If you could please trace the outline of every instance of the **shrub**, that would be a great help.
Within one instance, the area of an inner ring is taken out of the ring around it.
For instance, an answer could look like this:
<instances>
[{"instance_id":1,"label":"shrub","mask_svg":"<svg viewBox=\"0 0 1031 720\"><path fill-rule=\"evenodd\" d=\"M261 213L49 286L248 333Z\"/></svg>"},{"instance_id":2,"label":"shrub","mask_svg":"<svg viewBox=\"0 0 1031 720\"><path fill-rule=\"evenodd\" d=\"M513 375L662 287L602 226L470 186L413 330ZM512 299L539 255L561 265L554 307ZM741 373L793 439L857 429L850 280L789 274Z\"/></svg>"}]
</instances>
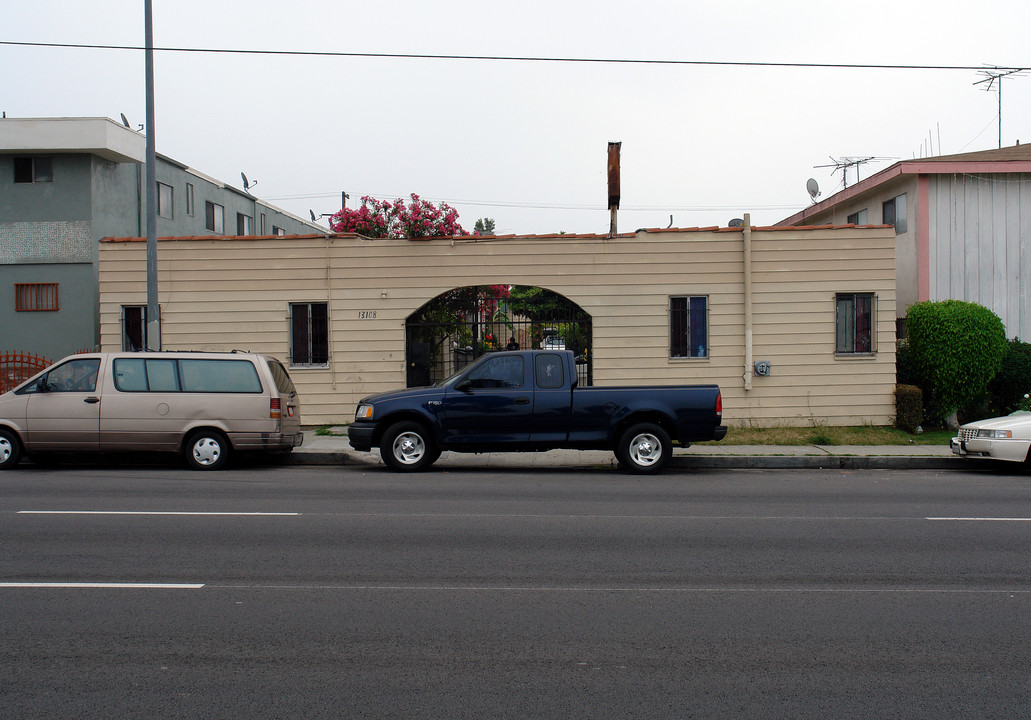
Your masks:
<instances>
[{"instance_id":1,"label":"shrub","mask_svg":"<svg viewBox=\"0 0 1031 720\"><path fill-rule=\"evenodd\" d=\"M924 389L930 392L939 420L943 420L959 408L983 397L989 383L999 370L1006 348L1005 328L1001 320L989 309L977 304L955 300L923 302L911 305L907 313L908 344L914 367Z\"/></svg>"},{"instance_id":2,"label":"shrub","mask_svg":"<svg viewBox=\"0 0 1031 720\"><path fill-rule=\"evenodd\" d=\"M915 385L900 384L896 385L895 394L896 416L895 427L913 434L923 424L923 391Z\"/></svg>"},{"instance_id":3,"label":"shrub","mask_svg":"<svg viewBox=\"0 0 1031 720\"><path fill-rule=\"evenodd\" d=\"M1004 415L1014 411L1025 397L1025 394L1031 392L1031 343L1021 342L1018 337L1007 342L1006 351L999 370L995 377L989 384L989 409L992 414Z\"/></svg>"}]
</instances>

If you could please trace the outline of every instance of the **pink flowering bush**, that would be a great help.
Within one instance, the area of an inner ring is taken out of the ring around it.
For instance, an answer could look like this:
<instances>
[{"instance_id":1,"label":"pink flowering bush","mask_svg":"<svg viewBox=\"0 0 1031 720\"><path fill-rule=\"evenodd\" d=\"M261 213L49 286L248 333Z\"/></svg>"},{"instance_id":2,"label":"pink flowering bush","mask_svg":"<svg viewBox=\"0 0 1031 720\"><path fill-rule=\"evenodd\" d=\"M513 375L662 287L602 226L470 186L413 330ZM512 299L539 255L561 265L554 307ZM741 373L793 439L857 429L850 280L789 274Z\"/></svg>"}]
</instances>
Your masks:
<instances>
[{"instance_id":1,"label":"pink flowering bush","mask_svg":"<svg viewBox=\"0 0 1031 720\"><path fill-rule=\"evenodd\" d=\"M458 222L458 212L443 202L436 206L412 193L408 204L400 198L392 202L378 200L369 196L363 196L361 207L353 210L345 207L330 218L330 228L339 233L351 232L374 238L384 237L401 238L462 236L467 234Z\"/></svg>"}]
</instances>

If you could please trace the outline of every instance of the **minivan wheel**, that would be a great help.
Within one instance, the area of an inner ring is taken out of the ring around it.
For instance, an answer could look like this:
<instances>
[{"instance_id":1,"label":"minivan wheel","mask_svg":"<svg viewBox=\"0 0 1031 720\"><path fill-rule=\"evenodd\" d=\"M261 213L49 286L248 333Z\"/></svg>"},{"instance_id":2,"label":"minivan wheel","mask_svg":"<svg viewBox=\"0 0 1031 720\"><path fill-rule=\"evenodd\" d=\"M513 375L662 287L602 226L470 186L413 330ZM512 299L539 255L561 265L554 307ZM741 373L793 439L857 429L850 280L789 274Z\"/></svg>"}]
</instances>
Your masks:
<instances>
[{"instance_id":1,"label":"minivan wheel","mask_svg":"<svg viewBox=\"0 0 1031 720\"><path fill-rule=\"evenodd\" d=\"M643 474L652 474L660 472L668 465L672 456L672 444L668 434L662 427L653 423L639 423L628 428L620 437L615 448L615 454L621 468L632 473Z\"/></svg>"},{"instance_id":2,"label":"minivan wheel","mask_svg":"<svg viewBox=\"0 0 1031 720\"><path fill-rule=\"evenodd\" d=\"M22 450L19 439L13 432L5 429L0 429L0 470L7 470L15 467L21 458Z\"/></svg>"},{"instance_id":3,"label":"minivan wheel","mask_svg":"<svg viewBox=\"0 0 1031 720\"><path fill-rule=\"evenodd\" d=\"M421 424L411 421L403 421L394 424L387 429L380 442L380 454L385 464L392 470L398 472L415 472L427 469L440 455L429 431Z\"/></svg>"},{"instance_id":4,"label":"minivan wheel","mask_svg":"<svg viewBox=\"0 0 1031 720\"><path fill-rule=\"evenodd\" d=\"M215 430L202 430L194 433L190 436L186 444L185 451L186 462L191 469L200 470L217 470L222 468L228 460L231 452L230 444L224 434Z\"/></svg>"}]
</instances>

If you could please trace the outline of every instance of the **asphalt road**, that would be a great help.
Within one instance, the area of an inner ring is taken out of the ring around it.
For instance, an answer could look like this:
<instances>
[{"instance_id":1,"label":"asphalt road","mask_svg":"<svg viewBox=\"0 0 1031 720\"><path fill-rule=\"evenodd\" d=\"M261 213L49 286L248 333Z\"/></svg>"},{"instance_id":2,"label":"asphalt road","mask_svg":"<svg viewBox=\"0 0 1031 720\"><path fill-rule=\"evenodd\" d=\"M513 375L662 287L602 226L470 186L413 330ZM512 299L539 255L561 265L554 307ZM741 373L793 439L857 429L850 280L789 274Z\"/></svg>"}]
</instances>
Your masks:
<instances>
[{"instance_id":1,"label":"asphalt road","mask_svg":"<svg viewBox=\"0 0 1031 720\"><path fill-rule=\"evenodd\" d=\"M245 718L874 718L1024 718L1031 715L1031 478L1026 473L887 471L695 471L642 479L613 472L459 470L404 476L364 467L244 468L217 473L188 472L177 467L29 468L0 474L0 715L4 718L162 717Z\"/></svg>"}]
</instances>

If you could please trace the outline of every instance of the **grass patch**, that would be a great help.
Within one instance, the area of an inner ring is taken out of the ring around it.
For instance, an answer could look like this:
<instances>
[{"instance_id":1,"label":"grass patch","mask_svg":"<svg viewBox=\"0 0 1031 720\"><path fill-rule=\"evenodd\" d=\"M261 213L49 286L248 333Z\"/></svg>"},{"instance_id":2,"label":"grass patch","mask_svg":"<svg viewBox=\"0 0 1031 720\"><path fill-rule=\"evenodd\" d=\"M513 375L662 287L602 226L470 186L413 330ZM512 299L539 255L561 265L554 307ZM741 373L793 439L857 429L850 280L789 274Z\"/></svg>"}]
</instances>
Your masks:
<instances>
[{"instance_id":1,"label":"grass patch","mask_svg":"<svg viewBox=\"0 0 1031 720\"><path fill-rule=\"evenodd\" d=\"M795 427L751 428L730 427L727 436L719 443L738 445L783 445L787 446L804 445L935 445L947 444L954 433L948 430L935 429L918 434L911 434L893 427L881 426L821 426L815 428L811 426Z\"/></svg>"}]
</instances>

